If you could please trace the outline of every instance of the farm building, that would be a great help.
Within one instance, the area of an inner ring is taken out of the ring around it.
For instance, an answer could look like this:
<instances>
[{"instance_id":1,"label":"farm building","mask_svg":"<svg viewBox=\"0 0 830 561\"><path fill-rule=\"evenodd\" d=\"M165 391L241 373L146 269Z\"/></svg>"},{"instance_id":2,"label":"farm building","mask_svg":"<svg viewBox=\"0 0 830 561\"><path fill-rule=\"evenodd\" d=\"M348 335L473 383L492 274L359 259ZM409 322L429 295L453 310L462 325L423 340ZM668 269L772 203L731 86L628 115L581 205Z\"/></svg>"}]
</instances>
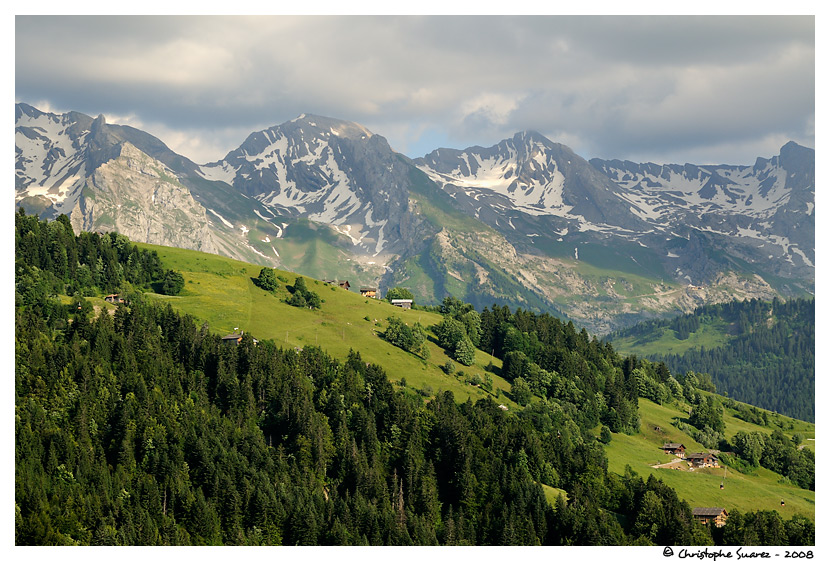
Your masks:
<instances>
[{"instance_id":1,"label":"farm building","mask_svg":"<svg viewBox=\"0 0 830 561\"><path fill-rule=\"evenodd\" d=\"M242 333L233 333L222 337L222 344L234 344L238 345L242 339Z\"/></svg>"},{"instance_id":2,"label":"farm building","mask_svg":"<svg viewBox=\"0 0 830 561\"><path fill-rule=\"evenodd\" d=\"M717 507L697 507L693 509L693 516L694 520L702 524L707 524L712 520L717 528L725 525L728 514L725 508Z\"/></svg>"},{"instance_id":3,"label":"farm building","mask_svg":"<svg viewBox=\"0 0 830 561\"><path fill-rule=\"evenodd\" d=\"M672 454L682 459L685 455L685 446L681 443L667 443L662 446L663 451L668 454Z\"/></svg>"},{"instance_id":4,"label":"farm building","mask_svg":"<svg viewBox=\"0 0 830 561\"><path fill-rule=\"evenodd\" d=\"M687 459L693 467L719 467L717 457L711 453L694 453L686 456Z\"/></svg>"},{"instance_id":5,"label":"farm building","mask_svg":"<svg viewBox=\"0 0 830 561\"><path fill-rule=\"evenodd\" d=\"M371 287L361 287L359 290L361 295L368 298L378 298L378 289Z\"/></svg>"},{"instance_id":6,"label":"farm building","mask_svg":"<svg viewBox=\"0 0 830 561\"><path fill-rule=\"evenodd\" d=\"M124 304L127 301L118 294L109 294L111 295L107 295L104 299L106 302L119 304L118 303Z\"/></svg>"},{"instance_id":7,"label":"farm building","mask_svg":"<svg viewBox=\"0 0 830 561\"><path fill-rule=\"evenodd\" d=\"M324 282L331 285L336 285L343 289L348 290L350 289L350 285L349 281L345 280L346 281L330 280L326 280L322 281Z\"/></svg>"},{"instance_id":8,"label":"farm building","mask_svg":"<svg viewBox=\"0 0 830 561\"><path fill-rule=\"evenodd\" d=\"M232 344L239 345L241 342L243 337L244 331L239 332L235 332L231 334L224 336L221 340L223 344ZM257 346L258 340L254 338L252 343Z\"/></svg>"},{"instance_id":9,"label":"farm building","mask_svg":"<svg viewBox=\"0 0 830 561\"><path fill-rule=\"evenodd\" d=\"M414 300L408 299L392 299L391 302L392 305L405 309L411 309Z\"/></svg>"}]
</instances>

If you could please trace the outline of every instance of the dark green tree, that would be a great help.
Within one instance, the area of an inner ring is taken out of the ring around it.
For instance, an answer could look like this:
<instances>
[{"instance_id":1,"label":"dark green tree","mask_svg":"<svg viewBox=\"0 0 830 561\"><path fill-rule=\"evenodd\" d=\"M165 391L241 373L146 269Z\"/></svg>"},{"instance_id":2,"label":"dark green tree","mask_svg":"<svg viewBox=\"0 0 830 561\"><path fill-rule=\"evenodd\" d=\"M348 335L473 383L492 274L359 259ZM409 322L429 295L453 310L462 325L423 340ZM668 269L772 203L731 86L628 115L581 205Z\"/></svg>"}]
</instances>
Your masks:
<instances>
[{"instance_id":1,"label":"dark green tree","mask_svg":"<svg viewBox=\"0 0 830 561\"><path fill-rule=\"evenodd\" d=\"M599 439L602 444L609 444L612 440L612 436L611 432L607 426L603 425L600 430L600 434Z\"/></svg>"},{"instance_id":2,"label":"dark green tree","mask_svg":"<svg viewBox=\"0 0 830 561\"><path fill-rule=\"evenodd\" d=\"M750 432L740 431L734 435L731 442L736 454L757 468L760 464L760 460L764 452L764 439L762 435L756 432Z\"/></svg>"},{"instance_id":3,"label":"dark green tree","mask_svg":"<svg viewBox=\"0 0 830 561\"><path fill-rule=\"evenodd\" d=\"M267 291L273 292L278 288L279 284L275 272L273 268L266 267L261 269L256 281L257 286Z\"/></svg>"},{"instance_id":4,"label":"dark green tree","mask_svg":"<svg viewBox=\"0 0 830 561\"><path fill-rule=\"evenodd\" d=\"M291 296L285 300L287 304L297 307L309 307L315 309L321 308L322 301L317 293L309 290L304 277L298 276L293 284L289 289Z\"/></svg>"},{"instance_id":5,"label":"dark green tree","mask_svg":"<svg viewBox=\"0 0 830 561\"><path fill-rule=\"evenodd\" d=\"M163 277L161 285L161 293L167 295L176 295L180 293L184 286L184 281L183 276L178 271L168 270Z\"/></svg>"},{"instance_id":6,"label":"dark green tree","mask_svg":"<svg viewBox=\"0 0 830 561\"><path fill-rule=\"evenodd\" d=\"M414 300L414 296L408 289L401 287L393 287L388 290L385 297L386 301L390 301L393 299L410 299Z\"/></svg>"},{"instance_id":7,"label":"dark green tree","mask_svg":"<svg viewBox=\"0 0 830 561\"><path fill-rule=\"evenodd\" d=\"M475 347L468 337L463 337L457 344L454 351L454 358L460 363L466 366L472 366L475 362Z\"/></svg>"},{"instance_id":8,"label":"dark green tree","mask_svg":"<svg viewBox=\"0 0 830 561\"><path fill-rule=\"evenodd\" d=\"M532 393L530 387L523 378L519 377L514 380L511 386L511 394L514 400L520 405L525 406L529 404L531 399Z\"/></svg>"}]
</instances>

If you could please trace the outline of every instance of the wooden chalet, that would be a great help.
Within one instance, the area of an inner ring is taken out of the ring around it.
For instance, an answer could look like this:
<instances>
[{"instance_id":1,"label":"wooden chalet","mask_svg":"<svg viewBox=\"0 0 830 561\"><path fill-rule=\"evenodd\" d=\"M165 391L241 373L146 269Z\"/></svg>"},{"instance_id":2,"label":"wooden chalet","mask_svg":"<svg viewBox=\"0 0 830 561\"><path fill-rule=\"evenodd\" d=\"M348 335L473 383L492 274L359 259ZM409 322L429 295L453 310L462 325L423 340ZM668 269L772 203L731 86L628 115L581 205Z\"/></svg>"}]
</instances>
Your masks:
<instances>
[{"instance_id":1,"label":"wooden chalet","mask_svg":"<svg viewBox=\"0 0 830 561\"><path fill-rule=\"evenodd\" d=\"M663 451L668 454L672 454L680 458L684 458L685 454L685 446L681 443L667 443L662 446Z\"/></svg>"},{"instance_id":2,"label":"wooden chalet","mask_svg":"<svg viewBox=\"0 0 830 561\"><path fill-rule=\"evenodd\" d=\"M693 509L693 518L695 521L705 525L710 522L714 523L716 527L720 527L724 526L728 517L728 513L725 508L719 507L697 507Z\"/></svg>"},{"instance_id":3,"label":"wooden chalet","mask_svg":"<svg viewBox=\"0 0 830 561\"><path fill-rule=\"evenodd\" d=\"M343 281L333 280L326 280L322 281L324 282L331 285L335 285L346 290L350 290L350 284L347 280Z\"/></svg>"},{"instance_id":4,"label":"wooden chalet","mask_svg":"<svg viewBox=\"0 0 830 561\"><path fill-rule=\"evenodd\" d=\"M392 305L405 309L411 309L413 303L413 299L392 299L391 302Z\"/></svg>"},{"instance_id":5,"label":"wooden chalet","mask_svg":"<svg viewBox=\"0 0 830 561\"><path fill-rule=\"evenodd\" d=\"M221 341L223 344L234 345L239 345L241 342L244 334L244 330L240 332L235 332L231 334L224 336ZM258 340L256 338L252 338L253 345L255 346L258 344Z\"/></svg>"},{"instance_id":6,"label":"wooden chalet","mask_svg":"<svg viewBox=\"0 0 830 561\"><path fill-rule=\"evenodd\" d=\"M711 453L694 453L686 455L686 460L688 460L693 467L719 467L717 457Z\"/></svg>"},{"instance_id":7,"label":"wooden chalet","mask_svg":"<svg viewBox=\"0 0 830 561\"><path fill-rule=\"evenodd\" d=\"M371 287L360 287L359 291L362 296L369 298L378 298L378 289Z\"/></svg>"},{"instance_id":8,"label":"wooden chalet","mask_svg":"<svg viewBox=\"0 0 830 561\"><path fill-rule=\"evenodd\" d=\"M240 333L235 332L235 333L227 335L222 338L222 344L232 344L237 345L241 342L242 338L244 332L238 332Z\"/></svg>"}]
</instances>

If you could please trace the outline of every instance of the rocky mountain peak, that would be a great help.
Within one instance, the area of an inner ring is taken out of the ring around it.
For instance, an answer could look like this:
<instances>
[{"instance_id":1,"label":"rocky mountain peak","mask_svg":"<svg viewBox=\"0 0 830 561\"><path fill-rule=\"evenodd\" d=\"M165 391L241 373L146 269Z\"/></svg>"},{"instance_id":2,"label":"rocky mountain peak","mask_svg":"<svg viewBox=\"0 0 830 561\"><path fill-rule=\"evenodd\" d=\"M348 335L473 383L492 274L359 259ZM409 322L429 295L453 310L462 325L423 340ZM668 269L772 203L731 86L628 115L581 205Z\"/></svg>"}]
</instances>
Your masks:
<instances>
[{"instance_id":1,"label":"rocky mountain peak","mask_svg":"<svg viewBox=\"0 0 830 561\"><path fill-rule=\"evenodd\" d=\"M207 179L224 181L245 195L262 203L278 214L304 218L330 225L351 240L357 249L373 256L409 242L400 232L408 206L409 165L390 148L385 138L355 123L317 115L304 114L293 120L251 134L239 148L231 152L221 161L201 167L199 173Z\"/></svg>"},{"instance_id":2,"label":"rocky mountain peak","mask_svg":"<svg viewBox=\"0 0 830 561\"><path fill-rule=\"evenodd\" d=\"M103 114L99 114L93 121L91 127L91 131L94 132L102 131L106 125L106 120Z\"/></svg>"},{"instance_id":3,"label":"rocky mountain peak","mask_svg":"<svg viewBox=\"0 0 830 561\"><path fill-rule=\"evenodd\" d=\"M362 125L356 123L318 115L304 114L286 124L293 124L299 127L316 131L317 133L332 134L340 138L347 138L355 140L364 140L372 137L375 135Z\"/></svg>"}]
</instances>

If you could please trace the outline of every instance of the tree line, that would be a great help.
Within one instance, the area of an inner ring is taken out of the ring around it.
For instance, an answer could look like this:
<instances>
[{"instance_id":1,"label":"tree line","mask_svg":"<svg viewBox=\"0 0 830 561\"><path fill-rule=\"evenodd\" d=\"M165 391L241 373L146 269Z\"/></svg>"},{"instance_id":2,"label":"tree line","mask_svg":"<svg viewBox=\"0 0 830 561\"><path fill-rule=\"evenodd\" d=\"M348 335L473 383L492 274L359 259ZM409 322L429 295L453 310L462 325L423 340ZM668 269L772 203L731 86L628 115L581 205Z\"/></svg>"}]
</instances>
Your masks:
<instances>
[{"instance_id":1,"label":"tree line","mask_svg":"<svg viewBox=\"0 0 830 561\"><path fill-rule=\"evenodd\" d=\"M76 236L67 215L61 215L54 221L40 220L37 216L25 214L25 210L21 207L15 214L15 296L17 305L41 305L50 295L67 294L82 297L115 292L122 289L151 289L163 294L178 294L185 284L181 273L164 267L155 251L140 249L125 236L115 232L105 233L82 232Z\"/></svg>"}]
</instances>

